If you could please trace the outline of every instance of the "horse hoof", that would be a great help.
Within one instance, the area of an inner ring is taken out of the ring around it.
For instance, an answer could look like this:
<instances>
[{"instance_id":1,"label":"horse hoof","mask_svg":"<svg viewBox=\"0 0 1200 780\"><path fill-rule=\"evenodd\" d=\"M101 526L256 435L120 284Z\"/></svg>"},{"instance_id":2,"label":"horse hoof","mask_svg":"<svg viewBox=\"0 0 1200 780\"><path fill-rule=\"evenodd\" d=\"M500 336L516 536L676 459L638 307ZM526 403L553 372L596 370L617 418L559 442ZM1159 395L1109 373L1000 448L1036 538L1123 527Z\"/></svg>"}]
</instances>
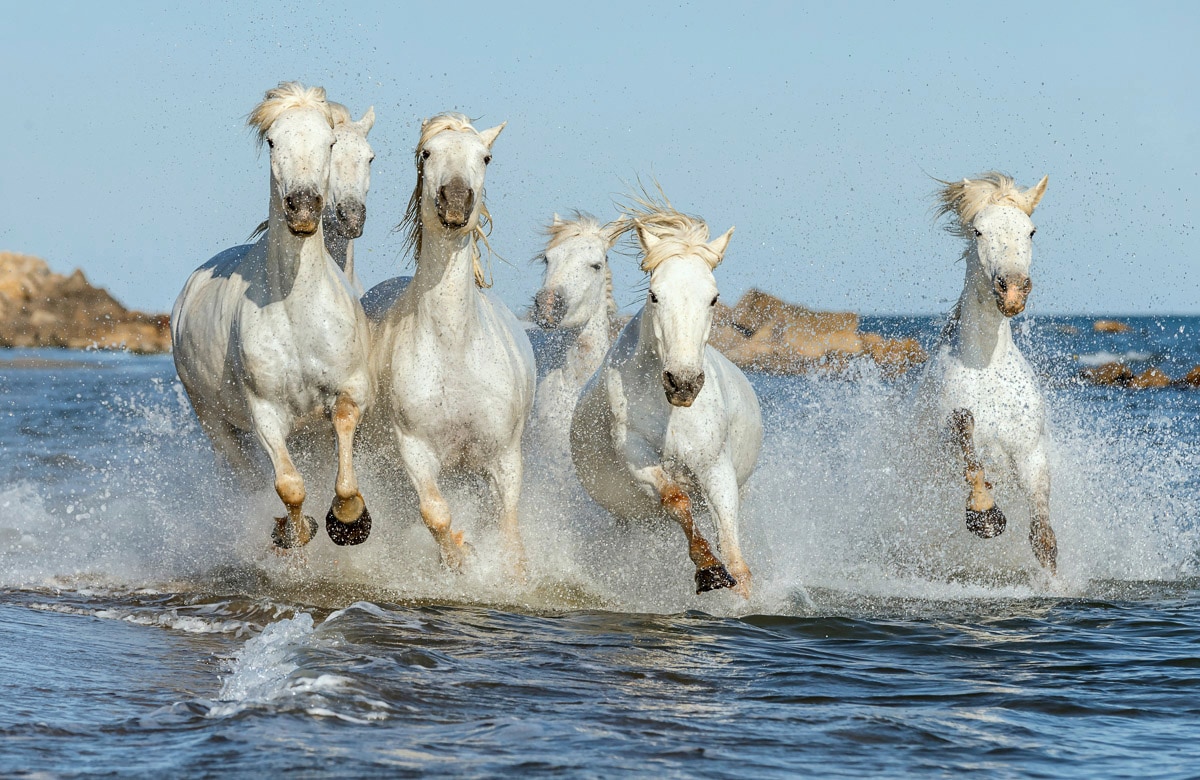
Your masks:
<instances>
[{"instance_id":1,"label":"horse hoof","mask_svg":"<svg viewBox=\"0 0 1200 780\"><path fill-rule=\"evenodd\" d=\"M372 518L364 505L362 514L354 522L345 523L337 519L331 507L327 514L325 522L327 532L330 538L336 545L343 546L357 545L367 541L372 527Z\"/></svg>"},{"instance_id":2,"label":"horse hoof","mask_svg":"<svg viewBox=\"0 0 1200 780\"><path fill-rule=\"evenodd\" d=\"M1002 533L1006 526L1006 518L998 506L994 506L989 509L982 511L978 511L967 508L966 513L966 524L969 530L979 537L986 539L994 538Z\"/></svg>"},{"instance_id":3,"label":"horse hoof","mask_svg":"<svg viewBox=\"0 0 1200 780\"><path fill-rule=\"evenodd\" d=\"M728 572L724 565L719 564L696 570L695 579L697 587L697 594L725 588L734 588L738 583Z\"/></svg>"},{"instance_id":4,"label":"horse hoof","mask_svg":"<svg viewBox=\"0 0 1200 780\"><path fill-rule=\"evenodd\" d=\"M289 518L275 518L276 525L271 534L273 544L282 549L291 549L305 546L317 533L317 522L311 516L303 515L304 520L308 527L308 540L301 542L293 532Z\"/></svg>"}]
</instances>

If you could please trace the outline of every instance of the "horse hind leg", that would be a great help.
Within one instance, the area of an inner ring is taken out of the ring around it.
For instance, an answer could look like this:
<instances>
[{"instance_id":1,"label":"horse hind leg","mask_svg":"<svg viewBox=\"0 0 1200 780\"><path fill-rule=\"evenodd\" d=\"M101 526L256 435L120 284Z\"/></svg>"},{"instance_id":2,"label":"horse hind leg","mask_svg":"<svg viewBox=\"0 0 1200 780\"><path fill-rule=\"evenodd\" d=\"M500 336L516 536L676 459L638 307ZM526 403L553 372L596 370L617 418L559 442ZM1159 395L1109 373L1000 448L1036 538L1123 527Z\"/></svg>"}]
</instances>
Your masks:
<instances>
[{"instance_id":1,"label":"horse hind leg","mask_svg":"<svg viewBox=\"0 0 1200 780\"><path fill-rule=\"evenodd\" d=\"M361 408L345 394L340 394L331 411L332 424L335 430L337 443L338 468L335 484L335 495L325 521L327 534L334 543L341 546L361 544L367 540L373 523L359 488L353 462L353 443L356 430L361 417Z\"/></svg>"},{"instance_id":2,"label":"horse hind leg","mask_svg":"<svg viewBox=\"0 0 1200 780\"><path fill-rule=\"evenodd\" d=\"M505 564L510 574L517 580L525 580L525 557L519 523L519 502L522 482L523 464L519 436L515 444L506 451L499 454L489 470L489 474L499 500L499 526L503 537Z\"/></svg>"},{"instance_id":3,"label":"horse hind leg","mask_svg":"<svg viewBox=\"0 0 1200 780\"><path fill-rule=\"evenodd\" d=\"M453 531L451 527L451 516L449 505L441 493L437 483L440 467L437 457L425 444L415 437L403 435L397 427L396 433L400 448L401 459L419 498L419 508L422 519L439 546L442 564L451 571L461 572L466 564L466 558L472 547L465 541L463 531Z\"/></svg>"},{"instance_id":4,"label":"horse hind leg","mask_svg":"<svg viewBox=\"0 0 1200 780\"><path fill-rule=\"evenodd\" d=\"M966 526L977 536L987 539L993 538L1003 533L1007 522L1003 513L995 503L991 490L991 485L987 482L983 466L976 453L973 437L975 424L973 414L968 409L955 409L950 416L950 427L955 440L961 450L965 465L964 476L970 490L966 510Z\"/></svg>"},{"instance_id":5,"label":"horse hind leg","mask_svg":"<svg viewBox=\"0 0 1200 780\"><path fill-rule=\"evenodd\" d=\"M712 551L711 546L696 528L691 509L691 498L677 485L667 482L660 489L660 498L662 507L670 517L680 524L688 540L689 556L696 567L695 578L697 594L725 588L736 588L738 583Z\"/></svg>"}]
</instances>

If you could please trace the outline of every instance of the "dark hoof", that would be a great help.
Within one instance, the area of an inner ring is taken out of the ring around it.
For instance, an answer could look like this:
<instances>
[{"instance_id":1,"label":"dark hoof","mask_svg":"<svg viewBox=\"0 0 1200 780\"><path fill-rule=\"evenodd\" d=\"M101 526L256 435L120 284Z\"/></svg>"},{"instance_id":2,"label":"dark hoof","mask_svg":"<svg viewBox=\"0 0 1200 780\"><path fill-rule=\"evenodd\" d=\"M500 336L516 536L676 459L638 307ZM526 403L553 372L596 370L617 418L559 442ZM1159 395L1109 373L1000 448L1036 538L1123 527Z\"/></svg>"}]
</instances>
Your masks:
<instances>
[{"instance_id":1,"label":"dark hoof","mask_svg":"<svg viewBox=\"0 0 1200 780\"><path fill-rule=\"evenodd\" d=\"M997 505L992 508L981 512L967 508L966 513L966 524L969 530L979 537L986 539L994 538L1002 533L1006 526L1006 518Z\"/></svg>"},{"instance_id":2,"label":"dark hoof","mask_svg":"<svg viewBox=\"0 0 1200 780\"><path fill-rule=\"evenodd\" d=\"M351 523L343 523L336 518L331 507L327 514L326 521L326 529L331 541L340 546L360 545L369 537L372 526L371 516L364 505L363 511L359 518Z\"/></svg>"},{"instance_id":3,"label":"dark hoof","mask_svg":"<svg viewBox=\"0 0 1200 780\"><path fill-rule=\"evenodd\" d=\"M275 527L271 534L273 543L278 547L284 549L290 549L305 546L295 536L288 518L275 518ZM308 527L310 542L317 532L317 522L312 517L305 515L304 519Z\"/></svg>"},{"instance_id":4,"label":"dark hoof","mask_svg":"<svg viewBox=\"0 0 1200 780\"><path fill-rule=\"evenodd\" d=\"M697 570L695 576L697 588L697 594L725 588L733 588L737 583L722 564L717 564L706 568Z\"/></svg>"}]
</instances>

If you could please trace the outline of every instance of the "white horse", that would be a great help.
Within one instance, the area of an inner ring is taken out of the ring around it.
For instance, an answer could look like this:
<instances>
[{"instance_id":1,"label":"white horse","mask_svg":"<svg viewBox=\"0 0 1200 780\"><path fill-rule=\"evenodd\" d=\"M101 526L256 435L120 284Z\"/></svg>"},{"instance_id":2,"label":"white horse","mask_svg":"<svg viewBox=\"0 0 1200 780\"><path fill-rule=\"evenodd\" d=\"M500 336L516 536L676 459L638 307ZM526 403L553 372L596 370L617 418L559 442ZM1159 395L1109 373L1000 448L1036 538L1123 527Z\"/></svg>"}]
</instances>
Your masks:
<instances>
[{"instance_id":1,"label":"white horse","mask_svg":"<svg viewBox=\"0 0 1200 780\"><path fill-rule=\"evenodd\" d=\"M334 497L325 524L337 544L356 544L366 540L371 524L353 467L353 439L360 417L373 399L368 360L369 328L359 302L325 248L321 214L327 197L334 135L332 115L323 90L291 82L268 91L247 121L270 147L271 176L268 229L256 244L221 253L191 274L174 307L171 322L174 360L180 377L200 421L217 450L243 478L256 470L241 442L242 433L253 432L273 463L275 488L288 513L277 520L272 539L283 548L307 545L316 530L316 522L302 513L306 487L288 452L287 439L299 425L327 414L336 433L338 466Z\"/></svg>"},{"instance_id":2,"label":"white horse","mask_svg":"<svg viewBox=\"0 0 1200 780\"><path fill-rule=\"evenodd\" d=\"M695 568L697 593L726 587L749 597L752 576L741 552L738 534L740 491L756 464L763 434L758 399L744 374L707 343L718 292L713 273L725 253L734 228L709 243L706 223L679 213L667 204L645 203L632 216L643 253L642 268L650 275L646 305L624 328L599 369L584 388L575 411L571 429L572 454L577 473L589 494L608 511L622 518L666 517L681 524ZM716 518L720 549L728 565L723 565L695 525L689 491L698 489Z\"/></svg>"},{"instance_id":3,"label":"white horse","mask_svg":"<svg viewBox=\"0 0 1200 780\"><path fill-rule=\"evenodd\" d=\"M323 225L326 247L333 259L343 271L357 295L362 296L364 289L354 270L353 241L362 235L366 217L366 199L370 184L370 167L375 155L366 137L376 121L373 105L358 121L354 121L344 105L330 102L331 112L334 119L334 133L336 141L333 149L328 202L323 213Z\"/></svg>"},{"instance_id":4,"label":"white horse","mask_svg":"<svg viewBox=\"0 0 1200 780\"><path fill-rule=\"evenodd\" d=\"M993 171L971 180L947 184L939 193L939 216L953 212L956 218L948 229L970 242L962 255L966 264L965 287L936 348L917 383L918 406L926 425L938 427L951 445L954 457L962 457L970 490L966 512L967 528L982 538L993 538L1005 530L1006 518L993 499L988 476L1014 477L1031 504L1030 542L1038 562L1052 573L1056 571L1057 547L1049 516L1050 472L1048 463L1045 401L1035 374L1013 341L1010 318L1022 312L1032 285L1030 276L1034 227L1030 217L1046 191L1047 176L1029 190L1018 189L1010 177Z\"/></svg>"},{"instance_id":5,"label":"white horse","mask_svg":"<svg viewBox=\"0 0 1200 780\"><path fill-rule=\"evenodd\" d=\"M593 217L577 213L572 219L563 220L556 214L546 230L549 240L538 260L545 264L542 286L535 295L533 313L536 324L548 334L546 347L539 359L547 369L537 388L533 427L540 432L543 443L562 441L561 453L567 455L566 435L579 393L587 381L600 366L610 346L612 327L618 310L612 295L612 276L606 253L629 226L628 220L618 220L603 226Z\"/></svg>"},{"instance_id":6,"label":"white horse","mask_svg":"<svg viewBox=\"0 0 1200 780\"><path fill-rule=\"evenodd\" d=\"M484 179L493 144L505 125L478 132L464 115L448 113L425 120L416 152L417 182L404 219L417 260L412 280L388 280L367 293L375 318L372 358L389 422L398 442L401 461L418 495L421 515L439 546L444 565L459 571L465 563L463 532L452 530L450 510L437 483L444 467L458 467L486 473L499 499L499 518L510 568L520 574L524 562L517 515L522 481L521 437L534 399L534 360L530 342L519 322L503 304L484 293L477 245L490 218L483 200Z\"/></svg>"}]
</instances>

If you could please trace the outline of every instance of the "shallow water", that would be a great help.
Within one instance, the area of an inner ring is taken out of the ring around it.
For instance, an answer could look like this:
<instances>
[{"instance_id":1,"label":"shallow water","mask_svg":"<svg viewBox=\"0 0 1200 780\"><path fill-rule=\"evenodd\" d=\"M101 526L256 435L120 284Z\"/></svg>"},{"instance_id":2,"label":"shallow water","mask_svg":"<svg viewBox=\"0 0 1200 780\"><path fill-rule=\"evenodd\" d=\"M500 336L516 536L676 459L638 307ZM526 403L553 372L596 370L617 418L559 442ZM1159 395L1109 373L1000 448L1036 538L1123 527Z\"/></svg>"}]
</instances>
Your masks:
<instances>
[{"instance_id":1,"label":"shallow water","mask_svg":"<svg viewBox=\"0 0 1200 780\"><path fill-rule=\"evenodd\" d=\"M1195 777L1200 769L1200 601L1197 468L1200 464L1200 391L1126 391L1080 386L1072 377L1098 353L1143 356L1176 377L1200 361L1197 318L1141 318L1130 334L1092 335L1087 320L1034 320L1021 326L1020 341L1049 387L1055 437L1052 513L1060 544L1061 576L1052 582L1033 563L1014 503L1009 533L985 543L960 528L961 491L916 490L904 480L903 384L888 384L861 365L839 379L755 377L768 426L763 456L747 496L742 542L755 575L754 598L692 593L690 568L678 529L615 524L551 464L532 461L521 516L530 559L529 582L518 586L503 576L485 501L472 481L451 492L452 505L477 550L470 572L448 575L385 456L367 458L362 472L377 531L361 549L335 549L323 535L299 556L279 557L266 544L276 499L268 488L245 497L219 476L166 358L28 351L0 355L0 686L0 773L194 775L283 771L352 775L653 774L673 776L946 775L975 770L998 776ZM864 325L931 339L936 321L888 319ZM304 465L317 506L327 499L329 475Z\"/></svg>"}]
</instances>

